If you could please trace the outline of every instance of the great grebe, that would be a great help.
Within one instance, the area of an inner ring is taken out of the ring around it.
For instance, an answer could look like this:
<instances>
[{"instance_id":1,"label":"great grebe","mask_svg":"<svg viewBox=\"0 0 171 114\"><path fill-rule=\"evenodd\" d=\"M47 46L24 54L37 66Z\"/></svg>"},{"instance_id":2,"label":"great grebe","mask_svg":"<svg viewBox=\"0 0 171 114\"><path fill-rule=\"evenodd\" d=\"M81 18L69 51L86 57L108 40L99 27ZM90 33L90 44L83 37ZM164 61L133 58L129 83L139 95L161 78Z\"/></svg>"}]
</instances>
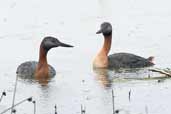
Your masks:
<instances>
[{"instance_id":1,"label":"great grebe","mask_svg":"<svg viewBox=\"0 0 171 114\"><path fill-rule=\"evenodd\" d=\"M48 65L47 59L47 55L48 51L52 48L59 47L73 47L72 45L66 44L61 42L56 38L50 36L46 36L48 37L45 37L42 41L40 45L39 56L39 60L38 62L34 61L29 61L25 62L18 66L17 71L16 70L17 75L25 77L27 76L30 77L45 78L52 77L56 75L56 72L54 68L50 65Z\"/></svg>"},{"instance_id":2,"label":"great grebe","mask_svg":"<svg viewBox=\"0 0 171 114\"><path fill-rule=\"evenodd\" d=\"M144 58L130 53L115 53L111 55L108 56L108 54L110 50L112 42L112 26L109 22L105 22L101 24L100 30L95 33L98 34L102 33L104 37L104 42L103 46L95 58L93 62L94 69L95 68L112 68L116 69L121 68L137 68L148 67L154 65L153 61L154 57L152 56L148 58Z\"/></svg>"}]
</instances>

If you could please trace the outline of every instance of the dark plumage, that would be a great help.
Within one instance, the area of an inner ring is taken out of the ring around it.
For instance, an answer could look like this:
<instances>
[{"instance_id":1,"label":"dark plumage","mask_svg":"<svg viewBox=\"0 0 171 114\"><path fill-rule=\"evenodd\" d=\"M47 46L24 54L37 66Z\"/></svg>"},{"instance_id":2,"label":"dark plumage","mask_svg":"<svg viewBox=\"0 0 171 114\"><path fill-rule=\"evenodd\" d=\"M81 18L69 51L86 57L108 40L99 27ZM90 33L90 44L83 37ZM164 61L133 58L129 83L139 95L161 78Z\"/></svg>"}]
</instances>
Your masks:
<instances>
[{"instance_id":1,"label":"dark plumage","mask_svg":"<svg viewBox=\"0 0 171 114\"><path fill-rule=\"evenodd\" d=\"M133 54L127 53L114 53L116 54L109 55L108 58L109 63L108 67L111 68L137 68L148 67L153 65L155 64L148 60L150 59L148 57L147 59Z\"/></svg>"}]
</instances>

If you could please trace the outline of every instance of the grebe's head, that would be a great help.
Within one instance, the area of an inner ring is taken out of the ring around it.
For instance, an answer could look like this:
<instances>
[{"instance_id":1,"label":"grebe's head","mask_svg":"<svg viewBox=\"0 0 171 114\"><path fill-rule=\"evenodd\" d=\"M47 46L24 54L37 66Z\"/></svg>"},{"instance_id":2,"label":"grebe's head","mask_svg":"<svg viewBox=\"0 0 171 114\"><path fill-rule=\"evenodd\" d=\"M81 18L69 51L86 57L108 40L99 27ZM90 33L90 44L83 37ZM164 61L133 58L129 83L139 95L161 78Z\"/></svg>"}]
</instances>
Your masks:
<instances>
[{"instance_id":1,"label":"grebe's head","mask_svg":"<svg viewBox=\"0 0 171 114\"><path fill-rule=\"evenodd\" d=\"M108 22L103 22L100 27L100 30L97 31L96 34L100 34L101 32L104 36L108 36L112 35L112 25Z\"/></svg>"},{"instance_id":2,"label":"grebe's head","mask_svg":"<svg viewBox=\"0 0 171 114\"><path fill-rule=\"evenodd\" d=\"M42 40L41 45L46 51L50 50L51 48L60 47L74 47L72 45L66 44L61 42L56 38L49 36L46 37Z\"/></svg>"}]
</instances>

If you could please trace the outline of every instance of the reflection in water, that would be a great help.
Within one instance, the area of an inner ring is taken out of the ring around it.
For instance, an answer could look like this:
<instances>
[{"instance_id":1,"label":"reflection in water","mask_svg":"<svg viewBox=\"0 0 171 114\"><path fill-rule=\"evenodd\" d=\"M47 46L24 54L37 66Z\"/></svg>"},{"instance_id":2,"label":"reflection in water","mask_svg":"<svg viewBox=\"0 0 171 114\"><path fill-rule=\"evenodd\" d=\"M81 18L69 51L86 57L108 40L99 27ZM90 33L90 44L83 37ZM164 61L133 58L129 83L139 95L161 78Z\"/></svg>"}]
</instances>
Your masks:
<instances>
[{"instance_id":1,"label":"reflection in water","mask_svg":"<svg viewBox=\"0 0 171 114\"><path fill-rule=\"evenodd\" d=\"M37 107L41 108L39 109L37 109L41 112L45 112L44 109L45 109L51 105L50 96L51 98L52 92L54 92L51 87L51 83L53 83L53 78L49 77L50 78L37 78L33 76L32 77L31 79L28 75L28 77L25 76L25 77L22 76L18 78L20 78L20 81L22 81L24 85L25 85L25 84L34 88L37 87L37 90L29 92L28 94L32 94L30 95L34 97L33 98L37 101Z\"/></svg>"},{"instance_id":2,"label":"reflection in water","mask_svg":"<svg viewBox=\"0 0 171 114\"><path fill-rule=\"evenodd\" d=\"M97 80L105 87L111 87L113 82L115 81L113 80L118 81L130 79L132 80L133 79L144 79L148 78L149 74L149 73L148 69L113 69L97 68L93 68L93 70L96 75Z\"/></svg>"},{"instance_id":3,"label":"reflection in water","mask_svg":"<svg viewBox=\"0 0 171 114\"><path fill-rule=\"evenodd\" d=\"M131 80L147 80L156 79L160 78L159 79L163 77L164 76L160 76L159 74L151 72L149 69L149 67L147 68L139 68L127 69L123 69L113 70L114 72L114 74L116 74L118 78L122 79Z\"/></svg>"},{"instance_id":4,"label":"reflection in water","mask_svg":"<svg viewBox=\"0 0 171 114\"><path fill-rule=\"evenodd\" d=\"M104 68L93 68L93 70L96 75L97 80L103 85L101 86L107 87L111 87L112 85L112 79L110 79L109 70Z\"/></svg>"},{"instance_id":5,"label":"reflection in water","mask_svg":"<svg viewBox=\"0 0 171 114\"><path fill-rule=\"evenodd\" d=\"M113 70L114 74L116 74L118 78L119 76L120 80L121 78L124 79L141 79L148 78L148 77L150 74L149 70L146 68L131 68L125 69L126 68L122 69L117 69Z\"/></svg>"},{"instance_id":6,"label":"reflection in water","mask_svg":"<svg viewBox=\"0 0 171 114\"><path fill-rule=\"evenodd\" d=\"M36 82L37 82L42 86L47 86L48 84L52 79L52 77L41 78L33 76L25 76L21 75L23 76L18 75L19 77L19 78L31 83Z\"/></svg>"},{"instance_id":7,"label":"reflection in water","mask_svg":"<svg viewBox=\"0 0 171 114\"><path fill-rule=\"evenodd\" d=\"M135 69L137 68L131 69L111 69L93 68L93 71L96 75L96 79L105 87L110 87L112 86L114 82L118 82L128 80L126 81L133 80L145 80L160 79L167 78L165 77L160 75L152 72L147 68L139 68Z\"/></svg>"},{"instance_id":8,"label":"reflection in water","mask_svg":"<svg viewBox=\"0 0 171 114\"><path fill-rule=\"evenodd\" d=\"M47 86L51 79L50 77L46 78L37 78L39 77L35 78L35 79L39 84L43 86Z\"/></svg>"}]
</instances>

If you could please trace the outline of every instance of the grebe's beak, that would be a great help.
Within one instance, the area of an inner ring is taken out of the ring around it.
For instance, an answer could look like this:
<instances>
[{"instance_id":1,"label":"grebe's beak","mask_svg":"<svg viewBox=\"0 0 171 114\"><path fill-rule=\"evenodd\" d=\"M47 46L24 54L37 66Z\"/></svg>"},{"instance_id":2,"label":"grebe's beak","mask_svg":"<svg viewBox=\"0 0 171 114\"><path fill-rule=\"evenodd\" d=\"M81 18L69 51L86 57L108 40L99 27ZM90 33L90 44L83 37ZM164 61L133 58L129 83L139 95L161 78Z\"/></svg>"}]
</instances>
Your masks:
<instances>
[{"instance_id":1,"label":"grebe's beak","mask_svg":"<svg viewBox=\"0 0 171 114\"><path fill-rule=\"evenodd\" d=\"M102 33L102 29L101 29L97 31L96 34L98 34Z\"/></svg>"},{"instance_id":2,"label":"grebe's beak","mask_svg":"<svg viewBox=\"0 0 171 114\"><path fill-rule=\"evenodd\" d=\"M74 47L74 46L60 42L59 46L64 47Z\"/></svg>"}]
</instances>

